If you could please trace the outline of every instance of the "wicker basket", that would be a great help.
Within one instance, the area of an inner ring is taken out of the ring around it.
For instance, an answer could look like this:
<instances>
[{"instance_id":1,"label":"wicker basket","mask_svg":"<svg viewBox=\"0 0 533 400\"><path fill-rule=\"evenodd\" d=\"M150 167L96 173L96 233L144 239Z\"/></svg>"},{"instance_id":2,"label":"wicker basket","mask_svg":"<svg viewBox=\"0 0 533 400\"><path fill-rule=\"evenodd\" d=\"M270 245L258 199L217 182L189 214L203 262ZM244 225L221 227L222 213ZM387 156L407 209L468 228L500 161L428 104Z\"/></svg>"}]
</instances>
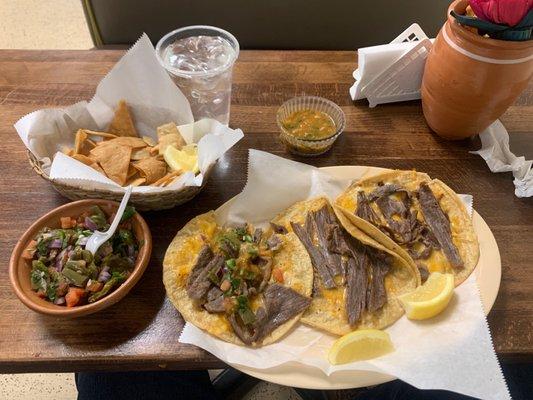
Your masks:
<instances>
[{"instance_id":1,"label":"wicker basket","mask_svg":"<svg viewBox=\"0 0 533 400\"><path fill-rule=\"evenodd\" d=\"M156 193L132 193L129 202L135 206L138 210L156 210L169 209L186 202L190 200L202 190L206 183L212 170L211 166L204 175L203 179L202 186L187 186L175 191L170 190ZM42 169L41 162L29 151L27 152L30 164L35 172L48 182L61 194L71 200L76 200L92 198L111 200L120 202L124 193L98 189L87 190L75 185L68 185L51 180L47 174Z\"/></svg>"}]
</instances>

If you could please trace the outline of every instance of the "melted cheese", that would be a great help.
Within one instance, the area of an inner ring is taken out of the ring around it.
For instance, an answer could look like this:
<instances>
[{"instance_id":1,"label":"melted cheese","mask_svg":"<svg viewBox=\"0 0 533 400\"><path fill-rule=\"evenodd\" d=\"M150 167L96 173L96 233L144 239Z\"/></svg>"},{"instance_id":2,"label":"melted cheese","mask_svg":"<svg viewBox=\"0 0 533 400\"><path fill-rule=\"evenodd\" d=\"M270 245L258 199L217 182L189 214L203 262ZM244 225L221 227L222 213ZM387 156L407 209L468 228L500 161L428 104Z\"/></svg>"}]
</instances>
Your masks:
<instances>
[{"instance_id":1,"label":"melted cheese","mask_svg":"<svg viewBox=\"0 0 533 400\"><path fill-rule=\"evenodd\" d=\"M338 307L343 307L344 305L344 296L345 288L343 287L336 287L338 288L328 289L322 289L321 293L324 298L333 304Z\"/></svg>"},{"instance_id":2,"label":"melted cheese","mask_svg":"<svg viewBox=\"0 0 533 400\"><path fill-rule=\"evenodd\" d=\"M439 272L444 273L451 272L452 268L449 262L446 257L441 250L437 251L434 250L428 259L424 261L430 273L433 272Z\"/></svg>"},{"instance_id":3,"label":"melted cheese","mask_svg":"<svg viewBox=\"0 0 533 400\"><path fill-rule=\"evenodd\" d=\"M229 332L233 332L233 330L228 320L225 315L226 314L216 314L217 318L216 324L212 324L210 328L210 333L215 335L219 335L223 333ZM215 314L210 314L213 315Z\"/></svg>"},{"instance_id":4,"label":"melted cheese","mask_svg":"<svg viewBox=\"0 0 533 400\"><path fill-rule=\"evenodd\" d=\"M176 266L177 283L180 285L185 285L189 274L204 243L204 242L200 234L189 236L184 239L179 249L173 256ZM208 239L212 238L215 235L217 224L209 221L201 220L198 223L200 232Z\"/></svg>"},{"instance_id":5,"label":"melted cheese","mask_svg":"<svg viewBox=\"0 0 533 400\"><path fill-rule=\"evenodd\" d=\"M343 208L350 210L355 210L356 208L356 198L351 196L343 196L339 201L339 205Z\"/></svg>"},{"instance_id":6,"label":"melted cheese","mask_svg":"<svg viewBox=\"0 0 533 400\"><path fill-rule=\"evenodd\" d=\"M387 294L394 294L395 292L395 288L392 280L389 275L387 275L384 280L384 284Z\"/></svg>"}]
</instances>

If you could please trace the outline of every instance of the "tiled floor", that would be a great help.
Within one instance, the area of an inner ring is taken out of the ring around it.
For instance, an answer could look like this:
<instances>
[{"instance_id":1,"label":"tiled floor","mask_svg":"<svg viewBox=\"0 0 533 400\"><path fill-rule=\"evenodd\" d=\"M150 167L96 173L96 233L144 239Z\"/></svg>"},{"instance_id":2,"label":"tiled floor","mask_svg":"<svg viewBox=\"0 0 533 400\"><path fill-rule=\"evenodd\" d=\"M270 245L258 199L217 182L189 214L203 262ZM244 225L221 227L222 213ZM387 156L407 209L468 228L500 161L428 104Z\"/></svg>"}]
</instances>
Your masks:
<instances>
[{"instance_id":1,"label":"tiled floor","mask_svg":"<svg viewBox=\"0 0 533 400\"><path fill-rule=\"evenodd\" d=\"M56 374L34 374L0 375L0 399L21 400L35 399L44 400L71 400L76 399L77 395L73 374L58 373ZM244 396L242 400L300 400L300 397L291 388L279 386L265 382L262 382L252 389L249 393Z\"/></svg>"},{"instance_id":2,"label":"tiled floor","mask_svg":"<svg viewBox=\"0 0 533 400\"><path fill-rule=\"evenodd\" d=\"M0 399L21 400L33 399L52 400L69 400L76 399L77 395L73 374L56 373L56 374L51 373L49 374L32 374L0 375Z\"/></svg>"},{"instance_id":3,"label":"tiled floor","mask_svg":"<svg viewBox=\"0 0 533 400\"><path fill-rule=\"evenodd\" d=\"M92 41L85 20L80 0L0 0L0 49L87 49L93 47Z\"/></svg>"},{"instance_id":4,"label":"tiled floor","mask_svg":"<svg viewBox=\"0 0 533 400\"><path fill-rule=\"evenodd\" d=\"M83 13L80 0L0 0L0 49L87 49L93 46ZM74 382L74 374L32 374L0 375L0 399L21 400L33 399L46 400L71 400L76 398L77 394ZM243 400L298 400L299 396L291 389L282 387L267 383L261 383L245 396Z\"/></svg>"}]
</instances>

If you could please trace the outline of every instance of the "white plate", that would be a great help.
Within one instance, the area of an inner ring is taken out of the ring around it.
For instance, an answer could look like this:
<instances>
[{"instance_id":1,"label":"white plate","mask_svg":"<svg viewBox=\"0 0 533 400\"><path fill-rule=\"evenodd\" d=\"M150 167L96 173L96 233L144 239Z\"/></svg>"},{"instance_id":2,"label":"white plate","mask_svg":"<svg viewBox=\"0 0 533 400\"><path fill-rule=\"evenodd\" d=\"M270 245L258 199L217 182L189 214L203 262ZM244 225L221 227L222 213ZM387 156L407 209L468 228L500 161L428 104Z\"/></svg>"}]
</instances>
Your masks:
<instances>
[{"instance_id":1,"label":"white plate","mask_svg":"<svg viewBox=\"0 0 533 400\"><path fill-rule=\"evenodd\" d=\"M300 364L288 363L274 368L259 370L238 365L231 365L236 369L247 374L263 380L286 386L323 390L356 388L374 385L394 380L394 376L368 371L338 371L328 377L320 369ZM474 210L472 215L474 229L478 237L480 248L480 257L474 272L476 277L485 311L487 315L493 305L498 293L501 277L501 260L497 244L491 230L481 216ZM321 168L336 177L356 180L383 172L388 170L382 168L358 166L335 166Z\"/></svg>"}]
</instances>

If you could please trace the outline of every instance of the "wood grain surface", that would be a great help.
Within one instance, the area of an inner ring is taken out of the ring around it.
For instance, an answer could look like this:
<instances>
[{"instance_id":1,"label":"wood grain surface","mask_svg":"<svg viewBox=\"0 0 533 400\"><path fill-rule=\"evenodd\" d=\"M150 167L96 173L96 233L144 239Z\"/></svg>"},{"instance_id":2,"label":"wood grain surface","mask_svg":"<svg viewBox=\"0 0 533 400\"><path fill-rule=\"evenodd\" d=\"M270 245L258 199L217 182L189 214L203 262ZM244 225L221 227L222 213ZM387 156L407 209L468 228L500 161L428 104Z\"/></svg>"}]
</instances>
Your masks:
<instances>
[{"instance_id":1,"label":"wood grain surface","mask_svg":"<svg viewBox=\"0 0 533 400\"><path fill-rule=\"evenodd\" d=\"M127 297L109 309L91 316L73 320L55 319L39 315L25 308L13 294L7 275L8 260L18 238L37 217L68 201L31 170L26 157L26 150L12 126L22 116L39 108L63 106L91 98L97 84L124 52L119 50L75 51L6 51L0 51L0 253L2 264L0 271L0 372L112 370L170 368L179 369L222 367L223 363L201 349L177 342L184 321L165 297L161 276L161 264L166 248L177 231L192 217L219 206L241 190L245 182L248 148L255 148L318 166L347 165L368 165L392 168L416 168L444 181L458 192L474 194L475 207L491 228L500 248L502 260L502 280L499 295L488 319L497 353L505 360L533 360L533 264L533 199L515 198L511 173L492 174L482 159L467 152L479 147L479 139L456 142L442 141L428 130L418 101L385 105L370 109L365 101L351 102L348 93L357 59L355 52L315 52L243 51L235 67L230 126L242 128L246 137L219 161L205 190L190 203L165 211L143 213L152 229L154 247L151 261L142 279ZM300 94L323 96L338 103L347 115L346 130L330 152L317 158L306 159L290 156L278 140L275 112L283 101ZM511 145L518 154L533 158L533 83L501 119L511 134Z\"/></svg>"}]
</instances>

